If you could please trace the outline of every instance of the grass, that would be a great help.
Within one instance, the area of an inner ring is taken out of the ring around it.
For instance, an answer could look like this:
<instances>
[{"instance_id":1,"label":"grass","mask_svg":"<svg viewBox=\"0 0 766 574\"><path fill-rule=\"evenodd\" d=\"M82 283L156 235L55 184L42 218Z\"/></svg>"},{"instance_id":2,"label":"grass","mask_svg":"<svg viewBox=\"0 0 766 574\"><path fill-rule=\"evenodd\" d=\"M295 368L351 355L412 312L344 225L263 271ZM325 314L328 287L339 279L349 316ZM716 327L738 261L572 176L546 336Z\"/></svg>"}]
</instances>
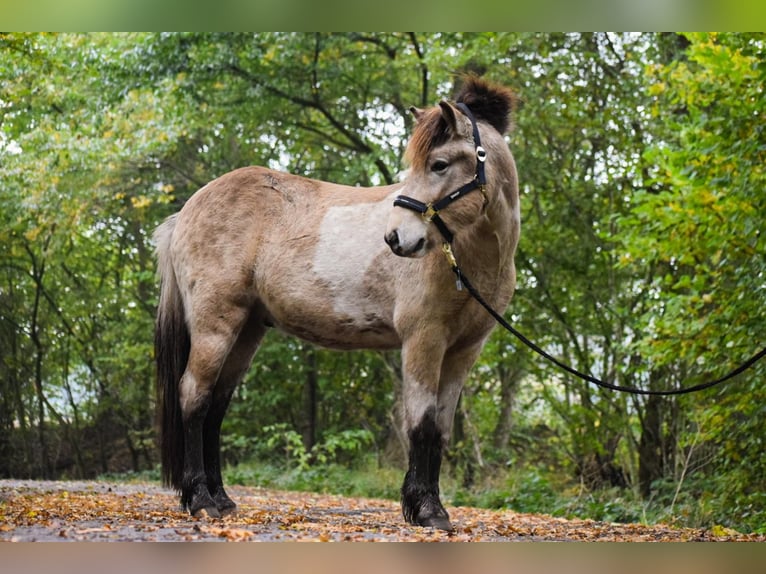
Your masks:
<instances>
[{"instance_id":1,"label":"grass","mask_svg":"<svg viewBox=\"0 0 766 574\"><path fill-rule=\"evenodd\" d=\"M227 483L285 490L306 491L355 497L383 498L393 500L399 500L399 490L403 474L401 470L392 468L379 468L372 463L359 466L353 469L337 464L329 464L311 467L307 469L287 468L272 464L248 463L228 468L224 471L224 479Z\"/></svg>"}]
</instances>

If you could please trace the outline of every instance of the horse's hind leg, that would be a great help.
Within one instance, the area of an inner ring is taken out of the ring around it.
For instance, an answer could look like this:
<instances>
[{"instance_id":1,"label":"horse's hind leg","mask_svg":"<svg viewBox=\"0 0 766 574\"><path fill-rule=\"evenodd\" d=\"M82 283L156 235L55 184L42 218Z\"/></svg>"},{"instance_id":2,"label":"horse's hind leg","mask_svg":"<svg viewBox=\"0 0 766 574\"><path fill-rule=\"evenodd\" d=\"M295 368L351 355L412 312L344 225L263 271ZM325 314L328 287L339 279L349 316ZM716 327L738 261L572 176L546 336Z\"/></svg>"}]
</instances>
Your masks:
<instances>
[{"instance_id":1,"label":"horse's hind leg","mask_svg":"<svg viewBox=\"0 0 766 574\"><path fill-rule=\"evenodd\" d=\"M254 312L240 333L234 346L225 361L213 393L212 402L205 421L203 431L204 463L208 489L219 512L222 516L236 511L236 505L225 491L221 474L220 447L220 432L223 419L234 391L243 378L251 363L254 354L265 332L265 328L261 317Z\"/></svg>"},{"instance_id":2,"label":"horse's hind leg","mask_svg":"<svg viewBox=\"0 0 766 574\"><path fill-rule=\"evenodd\" d=\"M184 440L184 467L181 485L181 504L194 516L198 516L204 509L210 517L219 517L220 513L208 487L208 480L205 468L204 443L203 437L207 418L214 403L216 384L226 360L248 315L248 309L218 300L214 308L200 305L198 309L216 309L211 313L197 313L191 333L191 346L188 363L180 384L180 402L183 422ZM214 407L211 412L217 413L220 407Z\"/></svg>"}]
</instances>

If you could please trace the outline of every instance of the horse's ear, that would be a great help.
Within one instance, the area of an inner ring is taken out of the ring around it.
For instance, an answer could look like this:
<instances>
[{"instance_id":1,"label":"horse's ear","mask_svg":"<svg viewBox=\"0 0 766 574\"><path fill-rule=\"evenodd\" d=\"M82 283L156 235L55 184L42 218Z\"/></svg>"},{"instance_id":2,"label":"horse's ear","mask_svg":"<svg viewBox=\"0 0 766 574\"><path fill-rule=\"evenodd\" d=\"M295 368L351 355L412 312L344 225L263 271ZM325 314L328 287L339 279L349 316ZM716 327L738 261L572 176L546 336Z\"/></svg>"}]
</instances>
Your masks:
<instances>
[{"instance_id":1,"label":"horse's ear","mask_svg":"<svg viewBox=\"0 0 766 574\"><path fill-rule=\"evenodd\" d=\"M425 110L418 108L412 105L409 109L410 113L412 114L415 119L416 122L419 122L423 117L425 113Z\"/></svg>"},{"instance_id":2,"label":"horse's ear","mask_svg":"<svg viewBox=\"0 0 766 574\"><path fill-rule=\"evenodd\" d=\"M439 104L442 116L447 124L449 132L460 137L470 137L472 133L470 127L467 123L467 119L459 112L448 101L441 101Z\"/></svg>"}]
</instances>

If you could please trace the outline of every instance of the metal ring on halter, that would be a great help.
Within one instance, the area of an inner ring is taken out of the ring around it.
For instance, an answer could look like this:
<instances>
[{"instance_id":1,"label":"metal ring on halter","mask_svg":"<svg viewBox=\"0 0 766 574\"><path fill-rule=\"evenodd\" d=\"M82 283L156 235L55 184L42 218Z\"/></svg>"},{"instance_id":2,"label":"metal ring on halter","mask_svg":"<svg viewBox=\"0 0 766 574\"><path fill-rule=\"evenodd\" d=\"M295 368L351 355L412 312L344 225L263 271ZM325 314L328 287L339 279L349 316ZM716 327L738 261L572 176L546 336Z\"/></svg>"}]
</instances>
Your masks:
<instances>
[{"instance_id":1,"label":"metal ring on halter","mask_svg":"<svg viewBox=\"0 0 766 574\"><path fill-rule=\"evenodd\" d=\"M422 218L426 223L430 223L434 217L438 212L431 203L427 203L425 211L421 213Z\"/></svg>"}]
</instances>

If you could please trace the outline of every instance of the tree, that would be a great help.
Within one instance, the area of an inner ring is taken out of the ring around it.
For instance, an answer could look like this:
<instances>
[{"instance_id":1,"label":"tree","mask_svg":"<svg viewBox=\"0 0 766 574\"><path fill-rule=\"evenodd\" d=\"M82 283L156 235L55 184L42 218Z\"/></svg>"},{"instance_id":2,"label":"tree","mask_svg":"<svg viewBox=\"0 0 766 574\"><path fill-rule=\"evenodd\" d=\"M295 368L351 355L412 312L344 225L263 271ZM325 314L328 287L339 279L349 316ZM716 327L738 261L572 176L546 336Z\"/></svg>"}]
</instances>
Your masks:
<instances>
[{"instance_id":1,"label":"tree","mask_svg":"<svg viewBox=\"0 0 766 574\"><path fill-rule=\"evenodd\" d=\"M688 34L686 58L650 68L652 103L649 111L669 128L647 152L647 159L655 165L651 187L632 196L630 211L620 221L619 247L624 253L620 263L623 269L652 268L658 270L645 286L653 305L636 318L643 330L634 347L652 366L689 383L727 371L757 351L758 341L764 341L764 326L760 316L766 299L763 279L766 261L762 231L766 202L763 192L766 142L762 119L764 104L764 36L760 34ZM717 463L710 468L719 493L734 504L753 504L752 494L763 490L763 469L754 453L762 449L763 366L758 367L739 382L689 399L683 406L688 413L680 441L688 455L702 444L715 449Z\"/></svg>"},{"instance_id":2,"label":"tree","mask_svg":"<svg viewBox=\"0 0 766 574\"><path fill-rule=\"evenodd\" d=\"M152 417L146 414L151 368L148 342L135 341L135 331L150 330L153 307L147 295L153 282L145 230L141 230L141 198L132 197L128 203L119 188L120 153L137 152L143 146L157 150L155 145L143 139L158 135L148 125L141 132L124 133L125 127L138 116L149 124L145 109L132 104L135 94L119 99L106 86L102 65L114 56L115 38L74 35L3 35L2 62L6 72L0 93L4 113L2 126L3 218L3 266L8 280L2 290L12 305L2 310L5 325L15 332L17 355L6 363L22 398L30 386L35 389L36 409L19 408L11 426L26 429L28 424L37 426L39 439L38 459L43 473L49 476L61 462L50 455L49 440L64 441L64 460L70 452L76 461L76 474L86 473L81 442L98 443L96 450L102 471L108 468L109 447L103 440L116 432L135 448L132 431L146 428ZM47 427L54 422L62 434L51 434ZM90 41L94 50L82 50Z\"/></svg>"}]
</instances>

